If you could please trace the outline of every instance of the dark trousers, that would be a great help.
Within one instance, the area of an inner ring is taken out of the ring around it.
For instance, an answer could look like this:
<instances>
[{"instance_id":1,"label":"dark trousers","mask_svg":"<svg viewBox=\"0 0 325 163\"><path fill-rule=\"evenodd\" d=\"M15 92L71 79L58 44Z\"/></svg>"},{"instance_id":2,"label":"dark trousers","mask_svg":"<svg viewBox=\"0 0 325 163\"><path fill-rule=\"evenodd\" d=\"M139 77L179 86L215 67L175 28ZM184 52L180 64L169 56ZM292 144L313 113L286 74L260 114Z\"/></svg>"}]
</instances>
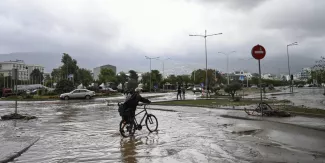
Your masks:
<instances>
[{"instance_id":1,"label":"dark trousers","mask_svg":"<svg viewBox=\"0 0 325 163\"><path fill-rule=\"evenodd\" d=\"M177 94L177 99L178 101L178 97L179 95L180 99L182 99L181 94L179 91Z\"/></svg>"},{"instance_id":2,"label":"dark trousers","mask_svg":"<svg viewBox=\"0 0 325 163\"><path fill-rule=\"evenodd\" d=\"M183 98L185 101L185 92L183 92Z\"/></svg>"},{"instance_id":3,"label":"dark trousers","mask_svg":"<svg viewBox=\"0 0 325 163\"><path fill-rule=\"evenodd\" d=\"M124 113L126 114L122 117L123 119L124 120L128 122L130 122L134 119L135 115L135 110L130 108Z\"/></svg>"}]
</instances>

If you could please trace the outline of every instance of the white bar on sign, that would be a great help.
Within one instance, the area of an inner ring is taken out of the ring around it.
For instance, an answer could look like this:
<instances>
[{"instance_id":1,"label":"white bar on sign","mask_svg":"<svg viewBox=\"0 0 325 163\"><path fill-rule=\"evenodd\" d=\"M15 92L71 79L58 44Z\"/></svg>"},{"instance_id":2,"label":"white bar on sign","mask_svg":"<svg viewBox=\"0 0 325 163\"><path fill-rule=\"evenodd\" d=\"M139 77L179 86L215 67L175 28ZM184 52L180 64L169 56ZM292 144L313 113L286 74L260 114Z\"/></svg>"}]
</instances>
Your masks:
<instances>
[{"instance_id":1,"label":"white bar on sign","mask_svg":"<svg viewBox=\"0 0 325 163\"><path fill-rule=\"evenodd\" d=\"M264 54L264 51L255 51L255 54Z\"/></svg>"}]
</instances>

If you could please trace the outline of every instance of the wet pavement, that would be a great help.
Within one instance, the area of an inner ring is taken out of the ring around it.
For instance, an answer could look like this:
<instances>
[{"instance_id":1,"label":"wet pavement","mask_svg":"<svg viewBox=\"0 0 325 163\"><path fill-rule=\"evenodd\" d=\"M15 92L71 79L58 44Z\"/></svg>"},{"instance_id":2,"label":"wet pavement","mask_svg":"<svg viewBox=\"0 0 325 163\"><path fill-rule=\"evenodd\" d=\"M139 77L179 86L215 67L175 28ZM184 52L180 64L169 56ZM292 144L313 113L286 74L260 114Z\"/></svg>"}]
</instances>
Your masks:
<instances>
[{"instance_id":1,"label":"wet pavement","mask_svg":"<svg viewBox=\"0 0 325 163\"><path fill-rule=\"evenodd\" d=\"M223 117L227 114L236 114L236 111L189 107L161 106L151 106L150 112L158 118L159 123L158 132L151 133L144 127L141 131L137 131L134 138L122 138L117 130L120 120L117 110L117 106L109 106L103 101L64 101L55 103L21 103L19 109L20 113L26 113L37 116L37 120L23 121L0 121L0 127L12 128L22 136L41 137L38 141L24 153L13 161L18 163L23 162L110 162L164 162L168 163L181 162L286 162L325 162L325 132L288 124L268 121L258 121ZM0 115L6 114L12 111L9 105L3 105L0 109ZM156 100L164 100L159 96Z\"/></svg>"}]
</instances>

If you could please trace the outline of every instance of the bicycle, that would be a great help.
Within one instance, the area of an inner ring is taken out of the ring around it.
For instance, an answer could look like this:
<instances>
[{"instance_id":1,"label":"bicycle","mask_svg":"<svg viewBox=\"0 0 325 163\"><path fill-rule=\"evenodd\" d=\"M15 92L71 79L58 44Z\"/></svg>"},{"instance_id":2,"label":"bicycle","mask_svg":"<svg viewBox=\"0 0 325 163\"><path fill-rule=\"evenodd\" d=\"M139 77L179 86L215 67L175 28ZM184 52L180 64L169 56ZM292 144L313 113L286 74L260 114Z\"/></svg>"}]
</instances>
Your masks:
<instances>
[{"instance_id":1,"label":"bicycle","mask_svg":"<svg viewBox=\"0 0 325 163\"><path fill-rule=\"evenodd\" d=\"M133 136L136 130L141 130L143 125L142 124L145 118L145 125L149 131L150 132L152 132L157 131L158 127L158 121L156 117L152 114L149 114L147 111L147 106L146 104L142 104L137 106L144 106L144 110L136 114L134 118L130 118L130 117L126 120L122 119L119 126L119 130L122 136L125 137ZM144 112L145 112L139 124L135 117ZM117 104L120 106L120 103ZM152 127L154 128L151 128Z\"/></svg>"}]
</instances>

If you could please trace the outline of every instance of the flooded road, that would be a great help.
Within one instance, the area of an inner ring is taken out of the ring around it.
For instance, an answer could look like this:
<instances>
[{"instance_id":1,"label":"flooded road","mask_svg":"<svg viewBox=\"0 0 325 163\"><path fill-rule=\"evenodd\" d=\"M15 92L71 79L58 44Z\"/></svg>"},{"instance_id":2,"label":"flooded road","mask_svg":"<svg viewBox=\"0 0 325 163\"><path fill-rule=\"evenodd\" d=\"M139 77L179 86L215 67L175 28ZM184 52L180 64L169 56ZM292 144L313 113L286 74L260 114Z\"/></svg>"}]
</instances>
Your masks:
<instances>
[{"instance_id":1,"label":"flooded road","mask_svg":"<svg viewBox=\"0 0 325 163\"><path fill-rule=\"evenodd\" d=\"M282 92L278 93L266 93L266 97L269 98L275 97L278 100L289 100L296 105L304 105L304 106L312 108L325 109L325 97L323 94L324 92L324 88L310 88L307 87L303 88L294 88L294 94L280 94L283 93L289 93L289 90L282 90ZM258 94L254 94L246 97L253 98L258 98L261 96ZM276 95L271 95L273 94L278 94Z\"/></svg>"},{"instance_id":2,"label":"flooded road","mask_svg":"<svg viewBox=\"0 0 325 163\"><path fill-rule=\"evenodd\" d=\"M285 162L325 162L325 132L280 123L224 118L222 114L227 114L228 110L208 109L184 107L151 106L150 112L158 118L159 123L158 132L151 133L144 127L141 131L137 131L134 138L122 138L117 130L120 120L116 106L108 106L104 103L88 101L76 102L68 102L53 104L20 104L20 113L29 113L40 118L29 121L0 121L1 126L14 128L23 135L39 136L40 140L27 151L13 161L17 163L26 162L95 162L164 162L168 163L181 162ZM8 113L12 110L1 107L0 115ZM165 111L156 109L166 109L175 111Z\"/></svg>"}]
</instances>

